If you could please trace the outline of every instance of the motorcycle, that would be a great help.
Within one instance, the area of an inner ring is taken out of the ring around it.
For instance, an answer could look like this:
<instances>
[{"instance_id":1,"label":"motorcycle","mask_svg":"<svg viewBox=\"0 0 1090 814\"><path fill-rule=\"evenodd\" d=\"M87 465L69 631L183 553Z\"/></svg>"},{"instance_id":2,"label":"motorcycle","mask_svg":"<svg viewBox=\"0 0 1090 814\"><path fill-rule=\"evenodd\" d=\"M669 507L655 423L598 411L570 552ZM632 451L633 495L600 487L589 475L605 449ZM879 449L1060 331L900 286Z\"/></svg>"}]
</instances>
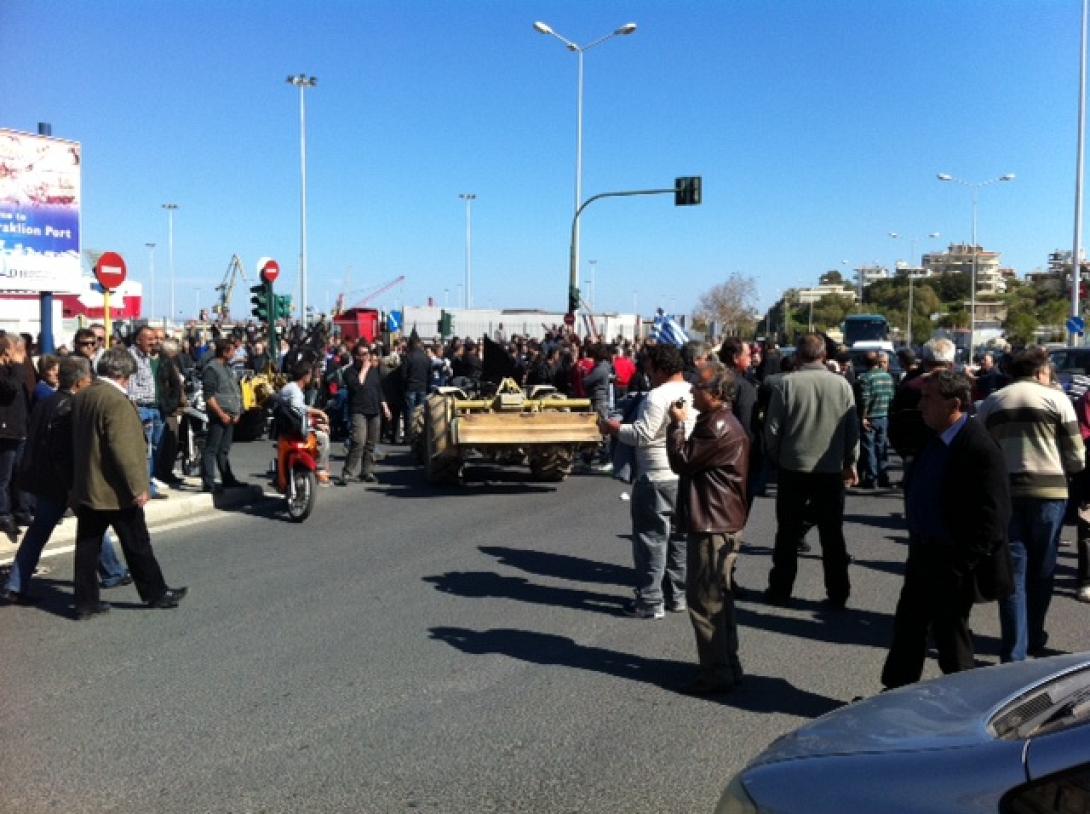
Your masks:
<instances>
[{"instance_id":1,"label":"motorcycle","mask_svg":"<svg viewBox=\"0 0 1090 814\"><path fill-rule=\"evenodd\" d=\"M182 471L185 476L190 477L200 474L202 457L207 435L208 423L207 410L204 398L200 374L197 370L193 369L185 372L184 388L187 405L183 408L179 424L179 442Z\"/></svg>"},{"instance_id":2,"label":"motorcycle","mask_svg":"<svg viewBox=\"0 0 1090 814\"><path fill-rule=\"evenodd\" d=\"M276 458L272 466L272 484L285 499L288 517L294 522L303 522L310 516L316 502L317 490L318 448L317 435L308 427L305 434L283 429L278 433L276 444Z\"/></svg>"}]
</instances>

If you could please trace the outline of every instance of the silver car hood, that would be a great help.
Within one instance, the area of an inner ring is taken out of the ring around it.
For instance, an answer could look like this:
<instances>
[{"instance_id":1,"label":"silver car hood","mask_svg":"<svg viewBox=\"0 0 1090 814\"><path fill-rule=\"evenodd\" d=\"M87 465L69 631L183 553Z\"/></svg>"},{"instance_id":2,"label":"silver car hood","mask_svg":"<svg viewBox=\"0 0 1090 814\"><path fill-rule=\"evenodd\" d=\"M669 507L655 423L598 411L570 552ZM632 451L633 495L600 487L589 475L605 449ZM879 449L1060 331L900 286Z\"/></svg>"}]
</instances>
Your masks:
<instances>
[{"instance_id":1,"label":"silver car hood","mask_svg":"<svg viewBox=\"0 0 1090 814\"><path fill-rule=\"evenodd\" d=\"M987 730L987 724L996 711L1031 688L1072 670L1090 665L1090 652L980 668L887 692L829 713L774 742L749 765L753 766L808 757L870 753L899 752L957 748L994 740Z\"/></svg>"}]
</instances>

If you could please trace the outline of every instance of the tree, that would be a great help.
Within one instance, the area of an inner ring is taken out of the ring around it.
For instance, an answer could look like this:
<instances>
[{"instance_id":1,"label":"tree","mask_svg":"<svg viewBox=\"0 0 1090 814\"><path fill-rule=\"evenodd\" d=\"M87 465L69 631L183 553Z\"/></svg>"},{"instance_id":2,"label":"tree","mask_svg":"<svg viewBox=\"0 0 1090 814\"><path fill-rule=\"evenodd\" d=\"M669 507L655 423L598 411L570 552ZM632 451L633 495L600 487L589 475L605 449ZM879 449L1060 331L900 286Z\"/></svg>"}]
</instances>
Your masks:
<instances>
[{"instance_id":1,"label":"tree","mask_svg":"<svg viewBox=\"0 0 1090 814\"><path fill-rule=\"evenodd\" d=\"M754 278L733 272L724 282L717 285L700 295L693 318L699 320L720 322L726 335L745 335L751 333L754 326L753 314L756 307L756 282Z\"/></svg>"},{"instance_id":2,"label":"tree","mask_svg":"<svg viewBox=\"0 0 1090 814\"><path fill-rule=\"evenodd\" d=\"M819 279L819 284L824 285L834 285L843 283L843 277L840 271L836 269L832 269L821 275Z\"/></svg>"}]
</instances>

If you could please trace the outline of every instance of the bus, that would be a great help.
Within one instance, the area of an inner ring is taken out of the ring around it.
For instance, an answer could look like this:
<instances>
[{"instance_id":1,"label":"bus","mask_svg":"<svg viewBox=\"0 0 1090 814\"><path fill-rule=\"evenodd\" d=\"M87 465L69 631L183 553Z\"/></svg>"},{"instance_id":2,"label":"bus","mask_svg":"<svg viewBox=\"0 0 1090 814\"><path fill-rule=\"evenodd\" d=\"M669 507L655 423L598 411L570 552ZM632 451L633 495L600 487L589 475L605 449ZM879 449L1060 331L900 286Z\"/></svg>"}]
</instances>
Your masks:
<instances>
[{"instance_id":1,"label":"bus","mask_svg":"<svg viewBox=\"0 0 1090 814\"><path fill-rule=\"evenodd\" d=\"M850 349L857 347L878 350L892 350L892 344L889 338L890 330L888 321L883 315L869 314L847 315L843 324L843 342Z\"/></svg>"}]
</instances>

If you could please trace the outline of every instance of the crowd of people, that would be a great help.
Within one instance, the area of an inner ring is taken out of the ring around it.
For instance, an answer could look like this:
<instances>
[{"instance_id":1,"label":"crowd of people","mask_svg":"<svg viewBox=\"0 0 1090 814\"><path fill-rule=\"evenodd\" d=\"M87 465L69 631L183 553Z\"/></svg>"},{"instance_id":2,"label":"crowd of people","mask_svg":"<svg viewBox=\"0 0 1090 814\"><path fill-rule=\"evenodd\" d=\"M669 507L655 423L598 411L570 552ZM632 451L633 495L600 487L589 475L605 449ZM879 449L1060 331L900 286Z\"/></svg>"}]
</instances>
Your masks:
<instances>
[{"instance_id":1,"label":"crowd of people","mask_svg":"<svg viewBox=\"0 0 1090 814\"><path fill-rule=\"evenodd\" d=\"M775 480L776 531L765 602L791 605L799 556L815 526L821 550L826 607L845 612L851 596L850 558L843 531L846 489L891 489L890 449L902 460L908 556L882 683L889 688L919 680L931 635L945 673L974 666L969 616L974 603L997 604L1004 662L1043 653L1061 528L1071 494L1078 500L1078 599L1090 602L1090 477L1084 473L1090 418L1090 391L1074 404L1056 384L1047 352L1037 347L982 359L977 371L956 370L954 345L943 338L926 343L919 360L906 348L894 360L875 350L854 361L811 333L786 350L729 337L718 344L586 339L556 327L539 339L504 334L427 343L414 334L391 342L331 340L326 334L293 330L274 356L257 332L173 336L147 325L107 349L102 325L78 330L69 351L35 357L29 338L0 333L0 531L14 541L26 529L0 598L16 604L35 601L29 588L42 549L68 508L77 515L75 613L81 620L108 610L98 590L133 582L149 607L175 608L187 589L168 587L154 556L143 512L145 504L187 486L178 471L178 417L187 400L186 377L200 380L208 422L200 487L209 492L243 485L230 468L231 437L243 411L239 379L246 371L282 376L277 401L318 432L321 484L374 483L376 443L411 443L413 410L438 388L450 385L471 389L502 374L525 386L548 385L569 396L587 398L597 413L603 444L583 464L629 480L635 589L628 615L651 620L687 611L696 635L699 666L692 693L727 692L743 678L734 608L735 573L752 502ZM344 439L347 451L339 478L328 473L330 442ZM112 529L125 556L126 569L114 549Z\"/></svg>"}]
</instances>

